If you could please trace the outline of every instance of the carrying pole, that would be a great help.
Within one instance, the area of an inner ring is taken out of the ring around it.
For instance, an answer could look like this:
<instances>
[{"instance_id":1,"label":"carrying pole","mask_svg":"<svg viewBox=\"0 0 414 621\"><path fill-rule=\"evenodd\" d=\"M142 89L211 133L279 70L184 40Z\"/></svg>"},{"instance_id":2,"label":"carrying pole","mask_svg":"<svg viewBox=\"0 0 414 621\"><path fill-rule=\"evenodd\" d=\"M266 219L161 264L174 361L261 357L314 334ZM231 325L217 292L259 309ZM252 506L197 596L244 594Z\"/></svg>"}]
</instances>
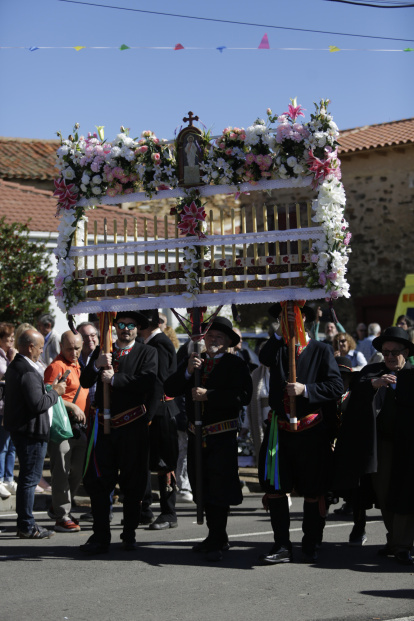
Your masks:
<instances>
[{"instance_id":1,"label":"carrying pole","mask_svg":"<svg viewBox=\"0 0 414 621\"><path fill-rule=\"evenodd\" d=\"M201 402L194 400L195 428L195 455L196 477L196 489L197 511L197 524L202 525L204 520L203 509L203 495L202 472L202 413ZM201 331L200 320L200 308L193 308L193 325L192 336L199 336ZM201 369L194 369L194 386L197 387L201 386ZM199 355L200 345L199 340L194 340L194 351Z\"/></svg>"},{"instance_id":2,"label":"carrying pole","mask_svg":"<svg viewBox=\"0 0 414 621\"><path fill-rule=\"evenodd\" d=\"M289 319L288 323L289 327L289 342L288 346L289 356L289 383L296 383L296 347L295 324L294 320ZM290 431L297 431L296 402L296 395L289 396L290 406ZM294 302L289 301L287 306L289 315L294 312Z\"/></svg>"}]
</instances>

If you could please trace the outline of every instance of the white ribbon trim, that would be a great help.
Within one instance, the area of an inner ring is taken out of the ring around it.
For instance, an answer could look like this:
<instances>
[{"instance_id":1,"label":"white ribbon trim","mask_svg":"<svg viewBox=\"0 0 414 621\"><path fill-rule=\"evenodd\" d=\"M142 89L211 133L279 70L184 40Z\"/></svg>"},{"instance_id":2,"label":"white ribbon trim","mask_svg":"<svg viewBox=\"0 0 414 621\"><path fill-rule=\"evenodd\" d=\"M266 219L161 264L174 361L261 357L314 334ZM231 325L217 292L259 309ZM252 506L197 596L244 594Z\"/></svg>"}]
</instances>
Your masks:
<instances>
[{"instance_id":1,"label":"white ribbon trim","mask_svg":"<svg viewBox=\"0 0 414 621\"><path fill-rule=\"evenodd\" d=\"M239 289L232 291L225 291L213 293L204 293L198 294L196 299L189 294L153 296L143 294L143 297L135 297L126 299L90 300L81 302L69 309L69 314L91 313L116 311L153 309L155 305L160 308L184 308L204 306L216 306L236 303L241 304L272 303L291 300L315 300L327 297L323 288L312 290L305 288L291 288L287 287L280 290L272 288L260 291Z\"/></svg>"},{"instance_id":2,"label":"white ribbon trim","mask_svg":"<svg viewBox=\"0 0 414 621\"><path fill-rule=\"evenodd\" d=\"M322 239L324 232L323 227L309 227L311 228L292 229L277 231L270 231L255 233L246 233L219 235L208 235L205 239L200 239L196 236L191 236L179 238L162 239L147 241L138 241L115 244L100 244L96 246L72 246L68 256L73 257L132 253L137 252L143 252L162 251L166 249L170 250L192 246L250 245L256 243L266 243L302 240L317 240Z\"/></svg>"},{"instance_id":3,"label":"white ribbon trim","mask_svg":"<svg viewBox=\"0 0 414 621\"><path fill-rule=\"evenodd\" d=\"M298 187L306 187L311 185L313 181L313 176L307 176L305 177L271 180L261 180L255 185L248 183L243 183L238 186L234 185L219 185L197 186L193 188L184 188L180 187L169 190L154 191L153 195L150 197L144 192L138 192L126 195L118 195L114 197L104 196L89 199L81 198L76 205L90 207L101 205L112 205L128 202L138 202L171 198L185 197L187 192L196 189L200 192L200 195L205 197L220 194L233 194L239 192L247 192Z\"/></svg>"}]
</instances>

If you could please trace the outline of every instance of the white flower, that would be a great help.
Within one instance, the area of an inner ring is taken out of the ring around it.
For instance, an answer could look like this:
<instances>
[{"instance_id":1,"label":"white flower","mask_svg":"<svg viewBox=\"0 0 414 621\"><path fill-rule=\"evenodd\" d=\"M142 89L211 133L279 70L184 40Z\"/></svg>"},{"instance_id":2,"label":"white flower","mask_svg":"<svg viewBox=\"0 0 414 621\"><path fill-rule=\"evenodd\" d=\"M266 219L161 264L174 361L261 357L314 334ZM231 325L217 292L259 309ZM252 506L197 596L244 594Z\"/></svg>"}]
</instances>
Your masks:
<instances>
[{"instance_id":1,"label":"white flower","mask_svg":"<svg viewBox=\"0 0 414 621\"><path fill-rule=\"evenodd\" d=\"M102 181L102 177L99 175L94 175L92 178L92 183L96 185L100 184Z\"/></svg>"},{"instance_id":2,"label":"white flower","mask_svg":"<svg viewBox=\"0 0 414 621\"><path fill-rule=\"evenodd\" d=\"M59 156L63 156L68 154L70 150L69 147L63 144L57 151L57 155Z\"/></svg>"},{"instance_id":3,"label":"white flower","mask_svg":"<svg viewBox=\"0 0 414 621\"><path fill-rule=\"evenodd\" d=\"M294 156L290 156L287 160L287 165L293 168L293 167L297 165L297 160Z\"/></svg>"},{"instance_id":4,"label":"white flower","mask_svg":"<svg viewBox=\"0 0 414 621\"><path fill-rule=\"evenodd\" d=\"M84 185L88 185L90 182L90 175L89 175L86 173L84 173L81 180Z\"/></svg>"},{"instance_id":5,"label":"white flower","mask_svg":"<svg viewBox=\"0 0 414 621\"><path fill-rule=\"evenodd\" d=\"M92 193L96 195L100 195L102 192L101 188L98 186L96 186L92 188Z\"/></svg>"},{"instance_id":6,"label":"white flower","mask_svg":"<svg viewBox=\"0 0 414 621\"><path fill-rule=\"evenodd\" d=\"M62 172L62 176L67 180L71 180L75 178L75 174L74 170L70 167L66 167Z\"/></svg>"}]
</instances>

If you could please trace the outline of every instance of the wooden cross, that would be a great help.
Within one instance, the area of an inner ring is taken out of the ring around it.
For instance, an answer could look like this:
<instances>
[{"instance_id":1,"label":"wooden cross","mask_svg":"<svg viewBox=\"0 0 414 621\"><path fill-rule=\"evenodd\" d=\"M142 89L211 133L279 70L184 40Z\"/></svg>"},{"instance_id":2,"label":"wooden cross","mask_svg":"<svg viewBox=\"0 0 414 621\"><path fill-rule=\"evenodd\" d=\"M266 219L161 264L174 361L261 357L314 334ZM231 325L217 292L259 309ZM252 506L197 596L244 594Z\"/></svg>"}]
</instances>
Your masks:
<instances>
[{"instance_id":1,"label":"wooden cross","mask_svg":"<svg viewBox=\"0 0 414 621\"><path fill-rule=\"evenodd\" d=\"M189 126L192 127L193 125L193 120L195 121L199 121L199 117L197 116L193 116L193 112L191 111L188 112L188 117L184 117L183 120L183 122L189 122Z\"/></svg>"}]
</instances>

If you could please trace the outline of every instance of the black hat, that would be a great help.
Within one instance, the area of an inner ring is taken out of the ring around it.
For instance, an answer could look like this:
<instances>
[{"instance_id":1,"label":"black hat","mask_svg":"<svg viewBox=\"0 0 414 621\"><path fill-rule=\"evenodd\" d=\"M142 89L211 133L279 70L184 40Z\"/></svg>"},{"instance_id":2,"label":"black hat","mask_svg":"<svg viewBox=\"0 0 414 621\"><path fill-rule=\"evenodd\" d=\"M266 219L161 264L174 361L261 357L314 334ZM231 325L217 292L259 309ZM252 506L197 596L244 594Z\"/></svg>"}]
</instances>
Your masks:
<instances>
[{"instance_id":1,"label":"black hat","mask_svg":"<svg viewBox=\"0 0 414 621\"><path fill-rule=\"evenodd\" d=\"M409 350L409 356L414 355L414 343L412 343L409 337L407 332L402 328L393 326L384 330L384 332L378 337L371 342L377 351L381 351L384 343L388 341L399 343L403 345Z\"/></svg>"},{"instance_id":2,"label":"black hat","mask_svg":"<svg viewBox=\"0 0 414 621\"><path fill-rule=\"evenodd\" d=\"M351 373L353 372L351 361L346 357L344 356L337 356L339 357L335 357L335 359L339 368L340 372Z\"/></svg>"},{"instance_id":3,"label":"black hat","mask_svg":"<svg viewBox=\"0 0 414 621\"><path fill-rule=\"evenodd\" d=\"M213 321L209 329L216 330L222 332L228 336L231 340L231 346L234 347L240 342L240 338L238 334L233 330L232 323L226 317L217 316ZM208 324L203 322L202 327L203 333L206 329Z\"/></svg>"},{"instance_id":4,"label":"black hat","mask_svg":"<svg viewBox=\"0 0 414 621\"><path fill-rule=\"evenodd\" d=\"M149 322L143 312L137 311L122 311L117 313L116 320L115 318L114 323L118 323L118 321L124 318L129 318L134 320L137 324L140 329L145 329L149 326Z\"/></svg>"},{"instance_id":5,"label":"black hat","mask_svg":"<svg viewBox=\"0 0 414 621\"><path fill-rule=\"evenodd\" d=\"M165 322L160 318L158 309L151 309L149 310L142 310L141 313L147 320L151 325L156 326L160 325L161 324Z\"/></svg>"},{"instance_id":6,"label":"black hat","mask_svg":"<svg viewBox=\"0 0 414 621\"><path fill-rule=\"evenodd\" d=\"M313 308L306 304L301 308L301 312L306 315L306 322L312 322L315 320L316 314ZM278 319L281 312L282 308L280 303L273 304L268 310L269 314L277 319Z\"/></svg>"}]
</instances>

